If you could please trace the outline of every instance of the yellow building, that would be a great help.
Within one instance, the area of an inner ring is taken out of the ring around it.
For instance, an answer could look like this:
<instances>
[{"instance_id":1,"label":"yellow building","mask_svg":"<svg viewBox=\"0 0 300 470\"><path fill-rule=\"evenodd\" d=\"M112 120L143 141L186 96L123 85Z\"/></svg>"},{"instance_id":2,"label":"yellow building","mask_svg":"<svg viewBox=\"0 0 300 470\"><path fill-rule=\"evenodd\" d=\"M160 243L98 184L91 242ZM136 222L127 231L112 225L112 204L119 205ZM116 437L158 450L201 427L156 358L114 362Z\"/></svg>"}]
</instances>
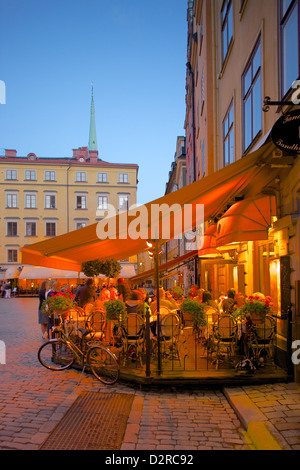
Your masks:
<instances>
[{"instance_id":1,"label":"yellow building","mask_svg":"<svg viewBox=\"0 0 300 470\"><path fill-rule=\"evenodd\" d=\"M300 189L299 134L296 129L293 144L298 145L298 152L292 152L292 145L280 149L273 138L272 129L282 116L298 109L299 104L300 50L300 0L261 1L257 0L195 0L188 2L188 52L186 108L187 176L188 183L215 173L240 161L247 155L258 152L261 164L270 169L265 176L265 181L252 181L240 191L236 191L230 201L226 201L208 221L207 228L215 226L215 243L224 225L224 221L237 202L266 195L274 198L277 212L268 213L269 222L262 238L244 232L238 234L239 228L232 226L231 243L225 243L209 255L200 253L198 283L203 288L210 289L215 297L233 287L247 295L258 291L271 296L275 304L274 312L277 317L277 352L282 364L291 369L291 344L300 336L300 268L299 257L300 235ZM271 97L271 103L268 107L264 106L264 97ZM300 374L299 369L295 368L296 374Z\"/></svg>"},{"instance_id":2,"label":"yellow building","mask_svg":"<svg viewBox=\"0 0 300 470\"><path fill-rule=\"evenodd\" d=\"M0 234L0 264L3 273L9 266L21 270L20 259L20 251L22 247L42 240L76 230L87 225L97 222L101 210L105 210L111 205L115 208L116 212L128 209L131 205L136 204L138 164L121 164L107 162L98 157L97 143L94 122L94 106L92 97L91 124L89 146L74 149L72 158L58 158L38 157L33 152L24 157L17 156L17 150L5 150L5 155L0 158L0 197L1 203ZM11 269L5 277L15 277Z\"/></svg>"}]
</instances>

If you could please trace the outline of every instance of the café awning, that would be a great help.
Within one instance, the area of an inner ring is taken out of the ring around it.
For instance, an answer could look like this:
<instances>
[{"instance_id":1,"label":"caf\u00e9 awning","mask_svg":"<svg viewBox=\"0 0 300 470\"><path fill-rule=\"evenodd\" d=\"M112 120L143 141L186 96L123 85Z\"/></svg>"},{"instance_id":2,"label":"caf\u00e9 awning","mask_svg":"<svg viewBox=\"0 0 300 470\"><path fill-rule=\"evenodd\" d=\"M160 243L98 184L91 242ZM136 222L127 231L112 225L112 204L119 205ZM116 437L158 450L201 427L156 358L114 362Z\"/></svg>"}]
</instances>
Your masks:
<instances>
[{"instance_id":1,"label":"caf\u00e9 awning","mask_svg":"<svg viewBox=\"0 0 300 470\"><path fill-rule=\"evenodd\" d=\"M24 266L20 274L19 279L79 279L85 279L88 277L82 272L70 271L66 270L51 268L36 266ZM125 278L129 278L135 275L135 267L131 264L121 266L120 277ZM99 275L98 278L104 278L104 275Z\"/></svg>"},{"instance_id":2,"label":"caf\u00e9 awning","mask_svg":"<svg viewBox=\"0 0 300 470\"><path fill-rule=\"evenodd\" d=\"M221 253L217 250L216 246L216 242L217 224L212 224L212 225L208 227L203 236L203 243L202 247L198 251L198 255L199 257L206 256L208 257L212 255L218 255Z\"/></svg>"},{"instance_id":3,"label":"caf\u00e9 awning","mask_svg":"<svg viewBox=\"0 0 300 470\"><path fill-rule=\"evenodd\" d=\"M171 268L175 266L178 266L182 264L186 261L196 256L198 256L198 251L196 250L192 250L181 256L173 259L167 262L160 265L158 269L159 273L164 272ZM153 268L130 278L130 281L138 281L154 276L155 273L155 269Z\"/></svg>"},{"instance_id":4,"label":"caf\u00e9 awning","mask_svg":"<svg viewBox=\"0 0 300 470\"><path fill-rule=\"evenodd\" d=\"M238 242L260 240L264 240L268 239L268 230L272 222L272 216L276 216L276 198L272 195L266 195L258 198L250 198L234 203L225 213L220 219L217 224L217 231L216 246L218 247Z\"/></svg>"},{"instance_id":5,"label":"caf\u00e9 awning","mask_svg":"<svg viewBox=\"0 0 300 470\"><path fill-rule=\"evenodd\" d=\"M75 271L71 271L52 268L43 267L35 266L24 266L20 274L19 279L68 279L87 278L82 272L79 273Z\"/></svg>"},{"instance_id":6,"label":"caf\u00e9 awning","mask_svg":"<svg viewBox=\"0 0 300 470\"><path fill-rule=\"evenodd\" d=\"M183 206L190 205L193 209L191 223L196 226L196 214L195 207L199 204L204 204L204 219L208 220L223 212L226 205L234 200L235 195L244 191L249 192L259 193L266 183L273 178L272 172L263 165L262 158L264 147L259 149L228 166L191 184L142 206L143 212L148 215L138 221L144 236L137 238L137 213L132 214L132 210L115 216L109 219L116 230L107 238L99 238L98 224L96 223L68 233L30 245L23 247L22 252L22 263L76 271L80 271L82 262L98 258L109 258L122 259L147 250L146 238L160 238L163 242L174 238L182 233ZM152 213L152 207L161 207L161 205L171 208L175 204L177 208L171 218L174 223L171 227L169 235L165 237L163 231L163 225L168 216L161 212ZM153 227L156 227L157 231L153 237Z\"/></svg>"}]
</instances>

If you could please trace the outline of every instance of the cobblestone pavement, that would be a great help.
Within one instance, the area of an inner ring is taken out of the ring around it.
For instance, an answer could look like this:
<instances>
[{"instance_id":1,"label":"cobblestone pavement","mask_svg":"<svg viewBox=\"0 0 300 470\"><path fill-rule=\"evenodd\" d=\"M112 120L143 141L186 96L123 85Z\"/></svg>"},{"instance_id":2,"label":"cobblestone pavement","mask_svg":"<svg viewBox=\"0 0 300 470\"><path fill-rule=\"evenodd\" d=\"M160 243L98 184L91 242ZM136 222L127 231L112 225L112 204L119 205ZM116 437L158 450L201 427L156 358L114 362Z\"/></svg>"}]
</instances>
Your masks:
<instances>
[{"instance_id":1,"label":"cobblestone pavement","mask_svg":"<svg viewBox=\"0 0 300 470\"><path fill-rule=\"evenodd\" d=\"M300 450L300 384L296 383L270 384L266 385L241 387L242 389L251 400L259 409L263 414L268 424L271 431L277 438L285 449L292 450Z\"/></svg>"},{"instance_id":2,"label":"cobblestone pavement","mask_svg":"<svg viewBox=\"0 0 300 470\"><path fill-rule=\"evenodd\" d=\"M112 387L107 387L99 383L93 376L73 370L58 372L51 372L42 367L37 360L37 351L42 341L40 327L37 323L37 312L38 300L29 298L21 299L0 299L0 340L4 341L6 346L6 364L0 364L0 449L37 450L58 423L82 390L99 391L106 393L127 393L134 394L134 400L123 442L122 450L168 450L229 449L238 450L254 448L236 414L221 391L217 390L159 391L141 391L120 383ZM300 449L300 387L295 384L278 384L273 386L243 387L243 391L264 414L266 420L280 436L286 449Z\"/></svg>"}]
</instances>

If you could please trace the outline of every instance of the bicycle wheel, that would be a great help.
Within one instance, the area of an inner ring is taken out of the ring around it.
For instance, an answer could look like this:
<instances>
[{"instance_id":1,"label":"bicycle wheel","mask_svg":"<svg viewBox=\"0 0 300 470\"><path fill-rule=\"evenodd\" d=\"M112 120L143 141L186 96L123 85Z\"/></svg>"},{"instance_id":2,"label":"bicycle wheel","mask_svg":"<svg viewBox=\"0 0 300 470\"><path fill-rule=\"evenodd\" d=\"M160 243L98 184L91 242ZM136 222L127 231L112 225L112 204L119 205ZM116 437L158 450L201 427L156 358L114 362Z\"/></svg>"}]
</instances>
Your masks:
<instances>
[{"instance_id":1,"label":"bicycle wheel","mask_svg":"<svg viewBox=\"0 0 300 470\"><path fill-rule=\"evenodd\" d=\"M38 359L41 364L48 369L56 371L64 370L72 366L75 360L75 355L71 347L65 342L60 338L46 342L40 347L38 351Z\"/></svg>"},{"instance_id":2,"label":"bicycle wheel","mask_svg":"<svg viewBox=\"0 0 300 470\"><path fill-rule=\"evenodd\" d=\"M119 366L117 358L108 350L100 346L92 346L89 350L87 356L87 362L96 378L106 385L112 385L118 381L119 377Z\"/></svg>"}]
</instances>

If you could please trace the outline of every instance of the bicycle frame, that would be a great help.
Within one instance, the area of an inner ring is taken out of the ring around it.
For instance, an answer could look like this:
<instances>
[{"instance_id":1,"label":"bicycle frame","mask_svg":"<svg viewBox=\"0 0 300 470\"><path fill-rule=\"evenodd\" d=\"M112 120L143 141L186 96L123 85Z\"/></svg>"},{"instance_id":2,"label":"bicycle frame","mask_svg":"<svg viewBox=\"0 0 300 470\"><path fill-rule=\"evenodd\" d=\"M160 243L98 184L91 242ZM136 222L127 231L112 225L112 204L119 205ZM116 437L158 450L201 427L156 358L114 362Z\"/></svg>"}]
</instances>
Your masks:
<instances>
[{"instance_id":1,"label":"bicycle frame","mask_svg":"<svg viewBox=\"0 0 300 470\"><path fill-rule=\"evenodd\" d=\"M63 327L53 327L52 329L53 333L59 333L61 338L64 342L70 346L76 357L76 358L80 360L83 368L85 365L85 360L87 355L88 347L89 347L86 340L84 338L84 333L81 339L80 337L80 344L81 348L79 348L65 332ZM50 340L54 342L57 338L54 338ZM82 347L85 346L85 348Z\"/></svg>"}]
</instances>

